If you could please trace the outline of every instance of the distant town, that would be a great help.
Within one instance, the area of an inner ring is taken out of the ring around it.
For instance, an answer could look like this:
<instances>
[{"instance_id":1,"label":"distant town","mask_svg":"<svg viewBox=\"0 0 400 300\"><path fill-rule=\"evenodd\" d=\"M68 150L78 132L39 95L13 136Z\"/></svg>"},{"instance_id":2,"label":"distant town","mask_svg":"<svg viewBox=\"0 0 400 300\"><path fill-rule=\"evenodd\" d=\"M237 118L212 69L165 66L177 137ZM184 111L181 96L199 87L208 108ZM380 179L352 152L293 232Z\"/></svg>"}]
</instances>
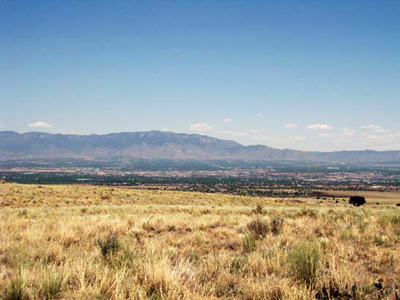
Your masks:
<instances>
[{"instance_id":1,"label":"distant town","mask_svg":"<svg viewBox=\"0 0 400 300\"><path fill-rule=\"evenodd\" d=\"M214 192L241 195L276 197L300 197L319 196L319 190L346 191L369 191L400 192L400 166L395 164L384 164L364 166L340 165L331 164L274 162L258 165L254 163L240 162L229 163L225 162L184 162L162 161L127 161L121 160L113 162L59 162L55 163L47 161L27 162L0 162L0 175L3 179L19 183L34 184L81 184L119 186L128 186L133 188L159 190Z\"/></svg>"}]
</instances>

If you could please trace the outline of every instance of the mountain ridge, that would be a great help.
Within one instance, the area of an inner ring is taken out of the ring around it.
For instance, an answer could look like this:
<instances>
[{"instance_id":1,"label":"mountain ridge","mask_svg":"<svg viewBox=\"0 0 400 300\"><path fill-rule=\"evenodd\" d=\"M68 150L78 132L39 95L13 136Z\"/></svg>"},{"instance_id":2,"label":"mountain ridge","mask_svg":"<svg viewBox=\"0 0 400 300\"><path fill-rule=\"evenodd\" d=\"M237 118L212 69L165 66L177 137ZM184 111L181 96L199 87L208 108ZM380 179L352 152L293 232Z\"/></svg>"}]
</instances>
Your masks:
<instances>
[{"instance_id":1,"label":"mountain ridge","mask_svg":"<svg viewBox=\"0 0 400 300\"><path fill-rule=\"evenodd\" d=\"M368 150L336 151L329 152L307 151L288 149L279 149L261 145L252 145L246 146L231 140L225 140L203 135L158 131L126 132L103 134L80 135L72 134L55 134L40 132L19 133L14 131L0 131L0 159L5 160L24 158L77 158L86 159L122 157L146 159L199 160L238 160L261 161L309 161L332 162L400 162L400 151L395 150L383 151Z\"/></svg>"}]
</instances>

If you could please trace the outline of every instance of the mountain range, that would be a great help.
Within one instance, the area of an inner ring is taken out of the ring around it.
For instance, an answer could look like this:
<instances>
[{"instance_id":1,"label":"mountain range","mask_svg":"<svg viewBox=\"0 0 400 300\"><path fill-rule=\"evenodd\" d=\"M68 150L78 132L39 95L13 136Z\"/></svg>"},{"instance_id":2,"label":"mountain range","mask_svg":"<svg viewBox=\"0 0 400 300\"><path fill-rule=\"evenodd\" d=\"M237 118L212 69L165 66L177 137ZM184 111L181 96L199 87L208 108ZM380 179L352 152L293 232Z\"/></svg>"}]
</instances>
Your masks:
<instances>
[{"instance_id":1,"label":"mountain range","mask_svg":"<svg viewBox=\"0 0 400 300\"><path fill-rule=\"evenodd\" d=\"M85 135L53 134L38 132L19 133L11 131L0 131L0 160L39 158L54 159L60 158L89 159L103 159L120 157L155 160L159 159L182 160L234 160L257 161L306 161L344 163L400 162L400 151L374 151L370 150L356 151L316 152L273 148L262 145L246 146L230 140L224 140L202 135L154 131L144 132L134 132L114 133L102 135Z\"/></svg>"}]
</instances>

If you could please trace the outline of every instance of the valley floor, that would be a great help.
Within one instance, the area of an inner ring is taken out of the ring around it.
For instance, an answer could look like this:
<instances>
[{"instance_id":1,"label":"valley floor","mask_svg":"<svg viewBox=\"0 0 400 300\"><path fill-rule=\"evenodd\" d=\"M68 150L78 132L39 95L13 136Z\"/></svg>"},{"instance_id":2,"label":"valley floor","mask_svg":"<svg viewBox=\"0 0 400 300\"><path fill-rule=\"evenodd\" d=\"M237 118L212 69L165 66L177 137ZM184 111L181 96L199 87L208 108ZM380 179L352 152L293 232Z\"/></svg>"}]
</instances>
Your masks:
<instances>
[{"instance_id":1,"label":"valley floor","mask_svg":"<svg viewBox=\"0 0 400 300\"><path fill-rule=\"evenodd\" d=\"M395 299L396 286L400 286L400 207L395 206L395 198L375 193L366 207L352 207L345 200L287 199L260 198L215 194L139 190L78 185L62 186L46 186L5 183L0 185L0 299L263 299Z\"/></svg>"}]
</instances>

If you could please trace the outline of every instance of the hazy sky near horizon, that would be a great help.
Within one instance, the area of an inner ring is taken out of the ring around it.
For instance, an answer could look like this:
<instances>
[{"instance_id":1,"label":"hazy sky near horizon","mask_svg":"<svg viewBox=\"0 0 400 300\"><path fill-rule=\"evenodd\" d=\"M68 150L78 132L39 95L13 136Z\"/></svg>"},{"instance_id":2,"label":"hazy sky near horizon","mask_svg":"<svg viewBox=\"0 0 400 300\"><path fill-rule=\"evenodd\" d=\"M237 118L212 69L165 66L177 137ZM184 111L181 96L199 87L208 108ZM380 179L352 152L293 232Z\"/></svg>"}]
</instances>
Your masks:
<instances>
[{"instance_id":1,"label":"hazy sky near horizon","mask_svg":"<svg viewBox=\"0 0 400 300\"><path fill-rule=\"evenodd\" d=\"M357 149L400 150L400 2L396 0L277 1L88 1L34 1L0 0L0 130L35 131L82 134L156 130L204 134L225 139L232 139L245 144L262 144L274 147L324 151Z\"/></svg>"}]
</instances>

